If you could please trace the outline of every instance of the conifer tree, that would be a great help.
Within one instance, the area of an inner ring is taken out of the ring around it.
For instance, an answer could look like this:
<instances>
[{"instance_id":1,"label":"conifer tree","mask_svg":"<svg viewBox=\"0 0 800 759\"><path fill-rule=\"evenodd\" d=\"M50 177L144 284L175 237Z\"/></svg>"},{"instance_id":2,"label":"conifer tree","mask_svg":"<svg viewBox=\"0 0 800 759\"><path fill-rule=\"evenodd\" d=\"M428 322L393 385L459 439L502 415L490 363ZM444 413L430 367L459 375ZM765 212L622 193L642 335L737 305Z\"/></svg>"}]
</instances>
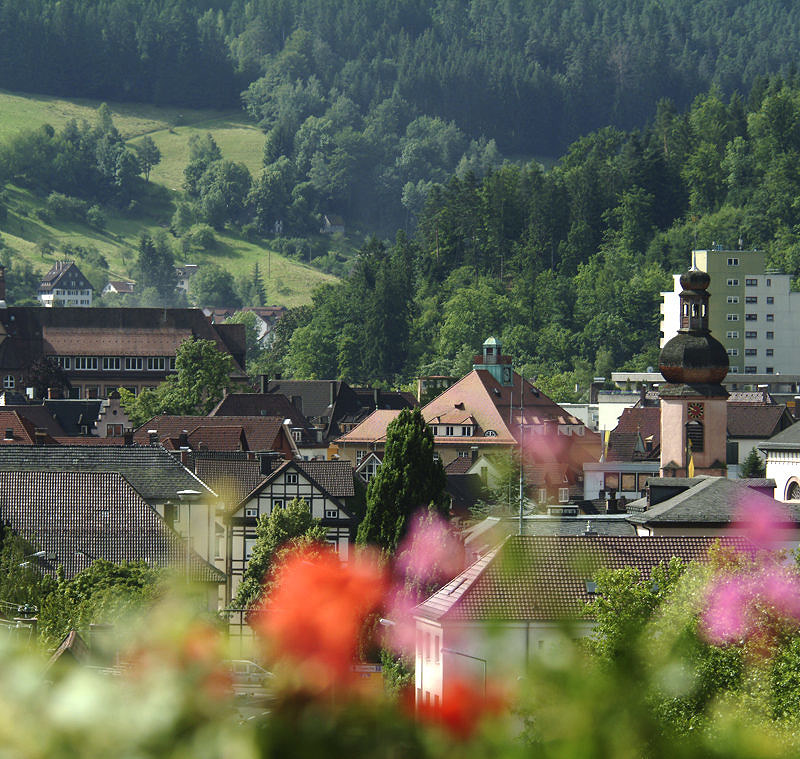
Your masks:
<instances>
[{"instance_id":1,"label":"conifer tree","mask_svg":"<svg viewBox=\"0 0 800 759\"><path fill-rule=\"evenodd\" d=\"M370 482L367 491L367 511L358 531L357 540L359 544L374 544L393 554L408 529L412 516L420 510L428 509L448 516L448 501L446 491L446 476L440 461L433 458L434 448L433 435L418 409L404 409L387 428L386 442L383 462Z\"/></svg>"}]
</instances>

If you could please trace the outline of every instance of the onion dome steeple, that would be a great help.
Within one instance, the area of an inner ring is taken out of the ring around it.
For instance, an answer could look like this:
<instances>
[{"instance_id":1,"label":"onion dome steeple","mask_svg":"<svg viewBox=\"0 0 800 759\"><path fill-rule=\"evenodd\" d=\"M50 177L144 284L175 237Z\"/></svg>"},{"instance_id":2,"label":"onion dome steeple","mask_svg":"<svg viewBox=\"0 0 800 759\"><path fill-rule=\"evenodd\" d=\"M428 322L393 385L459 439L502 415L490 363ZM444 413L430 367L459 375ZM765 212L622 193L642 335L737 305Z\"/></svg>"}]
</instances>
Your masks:
<instances>
[{"instance_id":1,"label":"onion dome steeple","mask_svg":"<svg viewBox=\"0 0 800 759\"><path fill-rule=\"evenodd\" d=\"M671 384L706 385L719 385L728 373L729 359L724 346L712 336L709 329L708 288L711 279L707 273L693 267L679 277L682 288L680 295L680 328L677 334L663 346L659 359L659 368L666 381Z\"/></svg>"}]
</instances>

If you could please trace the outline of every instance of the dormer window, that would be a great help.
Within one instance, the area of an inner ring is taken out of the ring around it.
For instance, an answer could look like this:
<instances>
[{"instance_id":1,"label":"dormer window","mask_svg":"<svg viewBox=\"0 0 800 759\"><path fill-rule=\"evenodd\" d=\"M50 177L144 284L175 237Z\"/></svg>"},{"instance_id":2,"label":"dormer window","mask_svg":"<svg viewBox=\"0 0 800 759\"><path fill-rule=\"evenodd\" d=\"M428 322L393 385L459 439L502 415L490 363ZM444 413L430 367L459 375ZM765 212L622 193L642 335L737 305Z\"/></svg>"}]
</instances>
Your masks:
<instances>
[{"instance_id":1,"label":"dormer window","mask_svg":"<svg viewBox=\"0 0 800 759\"><path fill-rule=\"evenodd\" d=\"M465 437L469 437L473 435L473 427L470 425L466 426L462 426L461 430L461 435Z\"/></svg>"},{"instance_id":2,"label":"dormer window","mask_svg":"<svg viewBox=\"0 0 800 759\"><path fill-rule=\"evenodd\" d=\"M497 437L497 433L495 430L487 429L489 430L485 430L484 435L486 437Z\"/></svg>"}]
</instances>

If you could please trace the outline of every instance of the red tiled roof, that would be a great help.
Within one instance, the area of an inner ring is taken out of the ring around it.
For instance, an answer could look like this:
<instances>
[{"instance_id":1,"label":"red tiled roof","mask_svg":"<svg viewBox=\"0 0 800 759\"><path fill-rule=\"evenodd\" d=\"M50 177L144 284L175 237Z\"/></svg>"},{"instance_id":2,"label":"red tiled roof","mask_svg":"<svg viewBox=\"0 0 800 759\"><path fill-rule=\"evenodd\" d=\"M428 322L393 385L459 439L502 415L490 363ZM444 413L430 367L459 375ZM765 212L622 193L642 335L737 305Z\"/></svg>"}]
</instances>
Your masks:
<instances>
[{"instance_id":1,"label":"red tiled roof","mask_svg":"<svg viewBox=\"0 0 800 759\"><path fill-rule=\"evenodd\" d=\"M655 566L675 556L687 561L707 561L708 549L718 542L742 548L747 544L743 538L695 537L627 537L595 536L514 536L486 555L416 608L416 616L432 620L479 621L553 621L572 616L579 616L591 597L586 588L586 580L594 579L598 570L636 567L646 579Z\"/></svg>"},{"instance_id":2,"label":"red tiled roof","mask_svg":"<svg viewBox=\"0 0 800 759\"><path fill-rule=\"evenodd\" d=\"M192 434L201 426L208 440L204 440L212 451L211 443L230 446L232 438L221 435L217 437L212 436L210 428L243 429L248 447L251 451L265 451L281 449L281 432L283 424L283 417L210 417L162 415L149 420L138 428L134 434L134 441L143 444L149 443L149 430L153 429L157 431L159 441L178 440L182 430ZM226 447L218 450L237 450L239 447Z\"/></svg>"},{"instance_id":3,"label":"red tiled roof","mask_svg":"<svg viewBox=\"0 0 800 759\"><path fill-rule=\"evenodd\" d=\"M31 445L36 443L36 426L28 419L22 416L16 411L0 410L0 444L4 446L18 444ZM39 442L50 445L56 442L46 431Z\"/></svg>"},{"instance_id":4,"label":"red tiled roof","mask_svg":"<svg viewBox=\"0 0 800 759\"><path fill-rule=\"evenodd\" d=\"M347 433L339 438L337 441L343 444L366 443L385 441L387 426L399 416L400 410L391 410L377 409L370 414L367 418Z\"/></svg>"},{"instance_id":5,"label":"red tiled roof","mask_svg":"<svg viewBox=\"0 0 800 759\"><path fill-rule=\"evenodd\" d=\"M192 338L192 331L188 329L165 328L161 329L127 329L96 327L91 329L62 327L45 325L42 329L43 351L47 355L130 356L174 356L182 341Z\"/></svg>"},{"instance_id":6,"label":"red tiled roof","mask_svg":"<svg viewBox=\"0 0 800 759\"><path fill-rule=\"evenodd\" d=\"M474 463L471 457L466 457L458 456L444 468L447 475L466 474Z\"/></svg>"},{"instance_id":7,"label":"red tiled roof","mask_svg":"<svg viewBox=\"0 0 800 759\"><path fill-rule=\"evenodd\" d=\"M624 409L616 428L609 434L609 444L607 454L607 461L625 461L657 459L660 451L660 407L643 406L645 407L633 407ZM635 450L640 436L643 444L650 438L652 443L651 452L640 453Z\"/></svg>"}]
</instances>

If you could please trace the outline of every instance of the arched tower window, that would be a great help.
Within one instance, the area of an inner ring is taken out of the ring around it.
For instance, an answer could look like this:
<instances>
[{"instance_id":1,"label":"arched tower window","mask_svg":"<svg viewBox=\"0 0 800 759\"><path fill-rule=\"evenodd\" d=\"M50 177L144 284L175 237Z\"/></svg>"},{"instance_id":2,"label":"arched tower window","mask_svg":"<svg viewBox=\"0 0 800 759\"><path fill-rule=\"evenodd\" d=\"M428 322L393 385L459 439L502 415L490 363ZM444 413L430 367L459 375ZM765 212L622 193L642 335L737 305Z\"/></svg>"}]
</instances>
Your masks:
<instances>
[{"instance_id":1,"label":"arched tower window","mask_svg":"<svg viewBox=\"0 0 800 759\"><path fill-rule=\"evenodd\" d=\"M702 422L694 420L687 422L686 429L687 446L691 442L691 450L694 452L702 452L704 449L704 431Z\"/></svg>"},{"instance_id":2,"label":"arched tower window","mask_svg":"<svg viewBox=\"0 0 800 759\"><path fill-rule=\"evenodd\" d=\"M800 484L795 480L789 483L787 487L786 496L786 500L793 501L800 501Z\"/></svg>"}]
</instances>

